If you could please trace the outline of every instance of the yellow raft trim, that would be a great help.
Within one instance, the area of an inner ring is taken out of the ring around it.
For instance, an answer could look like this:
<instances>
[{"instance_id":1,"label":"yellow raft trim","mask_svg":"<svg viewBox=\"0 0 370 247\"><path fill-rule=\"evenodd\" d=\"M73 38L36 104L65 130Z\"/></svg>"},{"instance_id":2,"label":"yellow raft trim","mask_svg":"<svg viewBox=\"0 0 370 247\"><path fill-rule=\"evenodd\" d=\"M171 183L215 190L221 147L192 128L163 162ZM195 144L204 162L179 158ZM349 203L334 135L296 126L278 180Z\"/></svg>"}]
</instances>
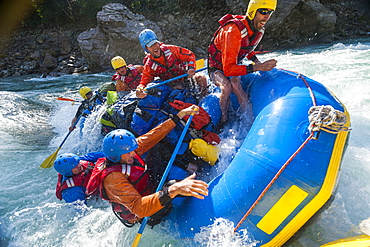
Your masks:
<instances>
[{"instance_id":1,"label":"yellow raft trim","mask_svg":"<svg viewBox=\"0 0 370 247\"><path fill-rule=\"evenodd\" d=\"M358 235L360 236L355 236L341 239L331 242L330 242L326 244L320 246L322 247L369 247L370 245L370 236L366 235Z\"/></svg>"},{"instance_id":2,"label":"yellow raft trim","mask_svg":"<svg viewBox=\"0 0 370 247\"><path fill-rule=\"evenodd\" d=\"M309 194L295 185L292 185L276 203L266 214L259 222L256 226L268 234L273 233L276 229L301 203Z\"/></svg>"},{"instance_id":3,"label":"yellow raft trim","mask_svg":"<svg viewBox=\"0 0 370 247\"><path fill-rule=\"evenodd\" d=\"M321 189L317 195L284 227L273 239L267 243L261 246L266 247L276 247L281 246L287 241L328 201L331 196L333 191L336 184L336 180L339 171L344 149L348 135L348 131L340 131L337 135L332 154L325 179ZM344 105L343 107L348 120L345 126L350 128L350 117L347 110Z\"/></svg>"}]
</instances>

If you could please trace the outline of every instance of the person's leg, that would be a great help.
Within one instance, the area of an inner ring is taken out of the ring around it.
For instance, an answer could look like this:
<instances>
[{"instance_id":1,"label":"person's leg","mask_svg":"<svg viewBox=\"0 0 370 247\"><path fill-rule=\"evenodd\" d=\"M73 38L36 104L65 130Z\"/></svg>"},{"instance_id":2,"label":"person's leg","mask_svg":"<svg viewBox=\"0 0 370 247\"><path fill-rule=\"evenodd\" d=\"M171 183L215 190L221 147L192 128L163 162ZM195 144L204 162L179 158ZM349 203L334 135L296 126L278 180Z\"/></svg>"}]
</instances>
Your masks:
<instances>
[{"instance_id":1,"label":"person's leg","mask_svg":"<svg viewBox=\"0 0 370 247\"><path fill-rule=\"evenodd\" d=\"M232 92L237 96L238 102L242 111L245 111L247 108L249 99L247 94L243 89L241 85L240 76L234 76L236 77L231 77L230 80L232 88Z\"/></svg>"},{"instance_id":2,"label":"person's leg","mask_svg":"<svg viewBox=\"0 0 370 247\"><path fill-rule=\"evenodd\" d=\"M207 93L207 89L206 91L207 85L207 79L205 75L201 73L197 73L194 75L194 79L195 79L198 86L199 86L199 90L201 93L200 97L201 95L202 97L206 95Z\"/></svg>"},{"instance_id":3,"label":"person's leg","mask_svg":"<svg viewBox=\"0 0 370 247\"><path fill-rule=\"evenodd\" d=\"M222 114L221 119L221 123L225 122L229 119L228 118L227 114L230 103L230 95L232 91L232 87L230 82L226 76L224 75L222 71L218 70L213 73L212 74L212 80L221 90L220 101L220 105Z\"/></svg>"}]
</instances>

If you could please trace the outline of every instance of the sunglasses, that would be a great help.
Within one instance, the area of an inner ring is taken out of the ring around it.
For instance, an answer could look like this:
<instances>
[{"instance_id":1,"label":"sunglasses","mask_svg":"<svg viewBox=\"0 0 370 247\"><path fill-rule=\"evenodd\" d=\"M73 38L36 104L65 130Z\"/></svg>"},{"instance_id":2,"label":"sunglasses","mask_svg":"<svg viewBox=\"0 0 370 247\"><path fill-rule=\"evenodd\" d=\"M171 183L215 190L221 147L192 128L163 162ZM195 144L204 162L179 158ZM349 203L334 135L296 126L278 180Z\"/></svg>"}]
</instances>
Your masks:
<instances>
[{"instance_id":1,"label":"sunglasses","mask_svg":"<svg viewBox=\"0 0 370 247\"><path fill-rule=\"evenodd\" d=\"M271 15L274 11L275 10L261 9L257 9L257 10L260 14L265 15L270 14Z\"/></svg>"}]
</instances>

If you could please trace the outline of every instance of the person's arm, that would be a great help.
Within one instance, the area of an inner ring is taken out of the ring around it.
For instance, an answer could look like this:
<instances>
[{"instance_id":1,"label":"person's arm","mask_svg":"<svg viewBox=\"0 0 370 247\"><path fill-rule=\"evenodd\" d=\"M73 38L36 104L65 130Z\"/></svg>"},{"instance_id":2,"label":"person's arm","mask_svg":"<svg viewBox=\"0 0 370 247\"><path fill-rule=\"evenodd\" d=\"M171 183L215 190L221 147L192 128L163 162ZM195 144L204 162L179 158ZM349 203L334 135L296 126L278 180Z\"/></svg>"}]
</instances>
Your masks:
<instances>
[{"instance_id":1,"label":"person's arm","mask_svg":"<svg viewBox=\"0 0 370 247\"><path fill-rule=\"evenodd\" d=\"M159 193L154 193L147 196L142 197L128 180L126 176L119 172L112 172L104 179L103 184L104 189L109 199L114 202L121 204L127 207L130 211L132 213L136 215L140 218L150 216L162 209L163 207L160 202Z\"/></svg>"},{"instance_id":2,"label":"person's arm","mask_svg":"<svg viewBox=\"0 0 370 247\"><path fill-rule=\"evenodd\" d=\"M143 72L142 72L140 84L137 86L136 91L136 97L141 98L143 98L147 96L146 92L144 90L147 85L148 84L154 80L155 76L154 72L149 66L145 65L143 67Z\"/></svg>"},{"instance_id":3,"label":"person's arm","mask_svg":"<svg viewBox=\"0 0 370 247\"><path fill-rule=\"evenodd\" d=\"M235 23L231 24L227 25L220 31L220 37L216 37L220 40L222 46L221 50L222 52L222 59L223 69L225 76L239 76L254 72L255 71L269 71L273 69L276 65L277 61L273 59L268 60L262 63L255 57L255 65L238 65L238 56L239 50L241 46L241 37L240 32Z\"/></svg>"},{"instance_id":4,"label":"person's arm","mask_svg":"<svg viewBox=\"0 0 370 247\"><path fill-rule=\"evenodd\" d=\"M139 156L143 154L153 147L161 140L175 127L177 122L183 118L184 116L192 114L199 114L199 107L195 105L186 108L180 111L172 118L165 121L154 128L147 133L137 138L136 137L137 144L138 142L138 147L135 151Z\"/></svg>"},{"instance_id":5,"label":"person's arm","mask_svg":"<svg viewBox=\"0 0 370 247\"><path fill-rule=\"evenodd\" d=\"M220 43L221 47L222 57L222 61L223 69L225 76L239 76L247 74L247 65L238 65L238 54L241 47L241 40L242 42L240 31L235 23L230 23L221 29L219 33L216 38L216 43Z\"/></svg>"},{"instance_id":6,"label":"person's arm","mask_svg":"<svg viewBox=\"0 0 370 247\"><path fill-rule=\"evenodd\" d=\"M188 72L189 76L193 76L195 74L196 58L193 52L185 48L177 46L172 45L168 45L168 46L171 51L178 59L187 63L188 65L188 69L187 74Z\"/></svg>"},{"instance_id":7,"label":"person's arm","mask_svg":"<svg viewBox=\"0 0 370 247\"><path fill-rule=\"evenodd\" d=\"M116 89L118 92L123 91L130 91L130 87L123 81L121 79L117 79L116 82Z\"/></svg>"},{"instance_id":8,"label":"person's arm","mask_svg":"<svg viewBox=\"0 0 370 247\"><path fill-rule=\"evenodd\" d=\"M63 190L62 193L62 199L67 203L73 203L79 200L82 201L84 201L86 204L86 197L85 190L83 187L79 186L73 186L75 187L70 187Z\"/></svg>"},{"instance_id":9,"label":"person's arm","mask_svg":"<svg viewBox=\"0 0 370 247\"><path fill-rule=\"evenodd\" d=\"M95 162L100 158L101 158L105 157L103 151L98 151L100 152L92 152L88 153L83 156L80 157L81 160L87 160L85 161Z\"/></svg>"},{"instance_id":10,"label":"person's arm","mask_svg":"<svg viewBox=\"0 0 370 247\"><path fill-rule=\"evenodd\" d=\"M103 180L103 186L108 197L112 201L126 206L130 211L132 213L136 215L140 218L150 216L162 209L164 205L178 195L191 196L201 199L208 195L208 185L204 182L200 180L195 180L195 173L181 181L174 183L168 187L158 192L142 197L128 180L126 176L119 172L112 172Z\"/></svg>"},{"instance_id":11,"label":"person's arm","mask_svg":"<svg viewBox=\"0 0 370 247\"><path fill-rule=\"evenodd\" d=\"M71 122L71 126L69 128L69 132L71 132L76 128L75 123L76 122L78 117L74 117Z\"/></svg>"},{"instance_id":12,"label":"person's arm","mask_svg":"<svg viewBox=\"0 0 370 247\"><path fill-rule=\"evenodd\" d=\"M141 77L140 85L144 87L144 89L147 85L148 84L153 81L155 77L154 72L149 66L144 66L142 74L142 79Z\"/></svg>"},{"instance_id":13,"label":"person's arm","mask_svg":"<svg viewBox=\"0 0 370 247\"><path fill-rule=\"evenodd\" d=\"M134 67L139 71L137 72L142 73L143 72L144 66L140 65L134 65Z\"/></svg>"}]
</instances>

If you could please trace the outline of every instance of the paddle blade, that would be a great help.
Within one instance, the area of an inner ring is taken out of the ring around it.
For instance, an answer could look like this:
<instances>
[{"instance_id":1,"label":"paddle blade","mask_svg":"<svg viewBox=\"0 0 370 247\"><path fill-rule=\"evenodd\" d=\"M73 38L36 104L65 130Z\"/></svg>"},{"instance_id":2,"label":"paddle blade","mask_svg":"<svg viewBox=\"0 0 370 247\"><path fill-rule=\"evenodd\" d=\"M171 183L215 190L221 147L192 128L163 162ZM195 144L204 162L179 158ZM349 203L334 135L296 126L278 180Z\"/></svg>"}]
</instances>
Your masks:
<instances>
[{"instance_id":1,"label":"paddle blade","mask_svg":"<svg viewBox=\"0 0 370 247\"><path fill-rule=\"evenodd\" d=\"M138 233L137 234L131 246L132 247L137 247L142 235L143 234Z\"/></svg>"},{"instance_id":2,"label":"paddle blade","mask_svg":"<svg viewBox=\"0 0 370 247\"><path fill-rule=\"evenodd\" d=\"M199 69L204 67L205 65L205 60L204 59L200 59L196 61L196 69Z\"/></svg>"},{"instance_id":3,"label":"paddle blade","mask_svg":"<svg viewBox=\"0 0 370 247\"><path fill-rule=\"evenodd\" d=\"M46 159L44 161L40 166L40 168L48 168L52 167L60 149L60 147L58 147L56 151Z\"/></svg>"},{"instance_id":4,"label":"paddle blade","mask_svg":"<svg viewBox=\"0 0 370 247\"><path fill-rule=\"evenodd\" d=\"M75 101L75 100L67 98L58 97L57 100L68 101L76 102Z\"/></svg>"}]
</instances>

